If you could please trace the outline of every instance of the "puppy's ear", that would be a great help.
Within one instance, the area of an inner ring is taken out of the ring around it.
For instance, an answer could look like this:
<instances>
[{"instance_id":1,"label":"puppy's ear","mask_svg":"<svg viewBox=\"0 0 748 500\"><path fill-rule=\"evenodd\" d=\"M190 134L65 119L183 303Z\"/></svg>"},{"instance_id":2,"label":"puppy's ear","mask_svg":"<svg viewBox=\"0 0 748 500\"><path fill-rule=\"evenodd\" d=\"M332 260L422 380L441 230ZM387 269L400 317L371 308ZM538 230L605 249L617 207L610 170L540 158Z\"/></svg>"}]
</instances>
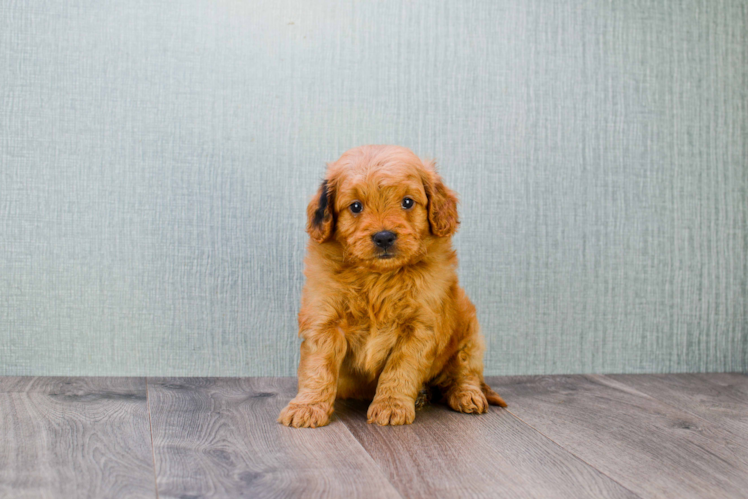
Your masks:
<instances>
[{"instance_id":1,"label":"puppy's ear","mask_svg":"<svg viewBox=\"0 0 748 500\"><path fill-rule=\"evenodd\" d=\"M425 169L423 179L424 186L428 200L428 216L432 234L438 237L452 236L458 228L459 222L457 210L457 204L458 200L456 194L451 190L445 186L441 178L435 169L433 162L425 162Z\"/></svg>"},{"instance_id":2,"label":"puppy's ear","mask_svg":"<svg viewBox=\"0 0 748 500\"><path fill-rule=\"evenodd\" d=\"M334 230L334 191L326 179L324 180L315 196L308 205L307 212L308 217L306 230L312 239L319 243L322 243L330 239Z\"/></svg>"}]
</instances>

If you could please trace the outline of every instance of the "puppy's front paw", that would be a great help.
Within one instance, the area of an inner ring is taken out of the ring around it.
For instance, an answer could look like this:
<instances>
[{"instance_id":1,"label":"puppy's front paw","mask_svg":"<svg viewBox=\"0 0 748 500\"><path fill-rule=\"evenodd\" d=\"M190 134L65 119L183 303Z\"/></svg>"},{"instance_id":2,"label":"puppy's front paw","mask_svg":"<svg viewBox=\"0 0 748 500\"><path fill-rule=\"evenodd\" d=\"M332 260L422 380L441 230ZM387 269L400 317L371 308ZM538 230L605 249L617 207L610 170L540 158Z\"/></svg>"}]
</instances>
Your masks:
<instances>
[{"instance_id":1,"label":"puppy's front paw","mask_svg":"<svg viewBox=\"0 0 748 500\"><path fill-rule=\"evenodd\" d=\"M485 396L479 388L465 387L459 388L449 394L448 403L451 408L457 411L465 413L485 413L488 409L488 402Z\"/></svg>"},{"instance_id":2,"label":"puppy's front paw","mask_svg":"<svg viewBox=\"0 0 748 500\"><path fill-rule=\"evenodd\" d=\"M328 403L302 404L292 402L281 411L278 422L290 427L309 427L314 428L324 426L329 423L332 410L332 406Z\"/></svg>"},{"instance_id":3,"label":"puppy's front paw","mask_svg":"<svg viewBox=\"0 0 748 500\"><path fill-rule=\"evenodd\" d=\"M413 423L415 416L415 406L413 401L402 399L389 398L375 399L369 407L367 414L368 423L375 423L379 425L400 425Z\"/></svg>"}]
</instances>

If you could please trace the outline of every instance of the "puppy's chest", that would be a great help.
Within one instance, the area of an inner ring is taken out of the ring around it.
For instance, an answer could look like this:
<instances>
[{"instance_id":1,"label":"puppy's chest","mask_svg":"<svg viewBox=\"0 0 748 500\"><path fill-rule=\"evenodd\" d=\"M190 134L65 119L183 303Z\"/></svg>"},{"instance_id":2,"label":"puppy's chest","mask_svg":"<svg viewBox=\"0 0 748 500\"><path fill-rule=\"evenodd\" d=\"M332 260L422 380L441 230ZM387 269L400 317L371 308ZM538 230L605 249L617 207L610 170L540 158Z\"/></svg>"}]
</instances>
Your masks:
<instances>
[{"instance_id":1,"label":"puppy's chest","mask_svg":"<svg viewBox=\"0 0 748 500\"><path fill-rule=\"evenodd\" d=\"M381 278L376 279L372 278L352 283L349 289L344 293L347 319L352 326L375 328L385 328L405 322L417 314L418 306L417 294L409 281L403 279Z\"/></svg>"},{"instance_id":2,"label":"puppy's chest","mask_svg":"<svg viewBox=\"0 0 748 500\"><path fill-rule=\"evenodd\" d=\"M349 281L349 287L343 292L345 313L341 321L348 345L348 362L358 371L376 377L381 372L392 350L400 338L409 335L415 331L416 325L425 326L436 321L433 304L439 291L419 289L417 279L405 273L386 276L366 276Z\"/></svg>"},{"instance_id":3,"label":"puppy's chest","mask_svg":"<svg viewBox=\"0 0 748 500\"><path fill-rule=\"evenodd\" d=\"M408 282L404 280L369 279L354 283L345 295L345 309L344 328L349 348L349 354L356 358L355 364L367 371L376 370L378 365L384 360L400 336L407 332L418 312L417 295Z\"/></svg>"},{"instance_id":4,"label":"puppy's chest","mask_svg":"<svg viewBox=\"0 0 748 500\"><path fill-rule=\"evenodd\" d=\"M411 316L411 300L404 294L392 290L368 289L359 289L348 295L346 316L344 320L344 329L348 346L348 362L358 371L376 377L381 371L398 339L408 328Z\"/></svg>"}]
</instances>

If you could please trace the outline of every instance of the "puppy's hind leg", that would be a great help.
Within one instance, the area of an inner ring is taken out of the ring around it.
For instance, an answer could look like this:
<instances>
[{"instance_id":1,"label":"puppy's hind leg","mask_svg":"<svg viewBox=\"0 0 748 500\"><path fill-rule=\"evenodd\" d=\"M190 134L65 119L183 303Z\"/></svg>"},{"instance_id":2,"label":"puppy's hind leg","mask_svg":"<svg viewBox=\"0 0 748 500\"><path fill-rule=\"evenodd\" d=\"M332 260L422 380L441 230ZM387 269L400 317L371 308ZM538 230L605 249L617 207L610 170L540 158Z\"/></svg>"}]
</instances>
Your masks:
<instances>
[{"instance_id":1,"label":"puppy's hind leg","mask_svg":"<svg viewBox=\"0 0 748 500\"><path fill-rule=\"evenodd\" d=\"M448 362L435 384L442 389L446 403L454 410L465 413L484 413L488 411L489 404L504 407L508 406L505 401L485 383L483 376L483 364L482 360L484 351L482 339L477 332L473 335Z\"/></svg>"}]
</instances>

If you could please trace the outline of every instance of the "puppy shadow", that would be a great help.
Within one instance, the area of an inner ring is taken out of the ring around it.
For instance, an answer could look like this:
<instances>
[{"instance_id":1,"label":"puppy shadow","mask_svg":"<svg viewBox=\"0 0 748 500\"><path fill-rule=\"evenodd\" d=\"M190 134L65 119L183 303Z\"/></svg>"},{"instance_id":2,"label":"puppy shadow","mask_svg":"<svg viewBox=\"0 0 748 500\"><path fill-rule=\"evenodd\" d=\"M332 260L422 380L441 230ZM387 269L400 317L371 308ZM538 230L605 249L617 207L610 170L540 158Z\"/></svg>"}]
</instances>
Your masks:
<instances>
[{"instance_id":1,"label":"puppy shadow","mask_svg":"<svg viewBox=\"0 0 748 500\"><path fill-rule=\"evenodd\" d=\"M443 401L442 395L435 387L428 390L422 390L419 395L416 401L416 418L412 425L416 425L425 423L437 418L444 412L453 413L458 413L453 410ZM372 400L354 399L338 399L335 403L335 411L333 416L333 420L337 419L349 422L361 423L367 425L367 412ZM407 426L393 426L396 427L409 427Z\"/></svg>"}]
</instances>

